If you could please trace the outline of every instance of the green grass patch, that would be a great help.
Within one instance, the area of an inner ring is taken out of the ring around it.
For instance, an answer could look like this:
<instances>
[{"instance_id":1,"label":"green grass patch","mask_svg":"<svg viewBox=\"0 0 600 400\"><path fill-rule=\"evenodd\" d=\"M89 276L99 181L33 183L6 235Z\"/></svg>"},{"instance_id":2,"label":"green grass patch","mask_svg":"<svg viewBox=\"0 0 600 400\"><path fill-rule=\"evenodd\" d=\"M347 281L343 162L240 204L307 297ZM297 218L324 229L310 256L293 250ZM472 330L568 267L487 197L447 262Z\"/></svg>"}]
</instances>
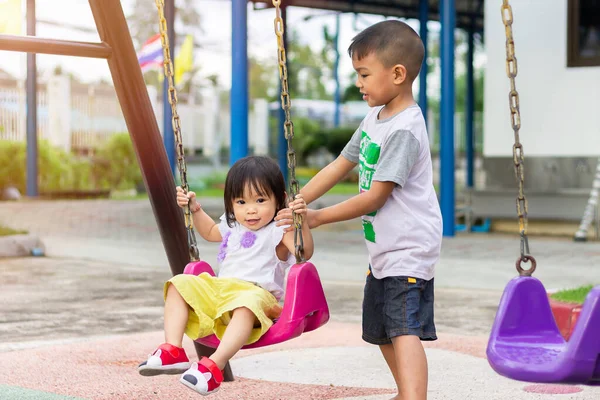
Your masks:
<instances>
[{"instance_id":1,"label":"green grass patch","mask_svg":"<svg viewBox=\"0 0 600 400\"><path fill-rule=\"evenodd\" d=\"M326 194L348 195L354 195L359 194L358 185L357 183L340 183L336 185Z\"/></svg>"},{"instance_id":2,"label":"green grass patch","mask_svg":"<svg viewBox=\"0 0 600 400\"><path fill-rule=\"evenodd\" d=\"M577 288L559 291L551 295L551 298L558 301L569 303L583 304L587 295L591 291L594 286L592 285L588 285Z\"/></svg>"},{"instance_id":3,"label":"green grass patch","mask_svg":"<svg viewBox=\"0 0 600 400\"><path fill-rule=\"evenodd\" d=\"M190 183L190 190L195 192L199 197L223 197L224 193L223 189L219 188L204 187L196 186ZM351 195L358 194L358 185L355 183L340 183L332 188L327 194L347 195Z\"/></svg>"},{"instance_id":4,"label":"green grass patch","mask_svg":"<svg viewBox=\"0 0 600 400\"><path fill-rule=\"evenodd\" d=\"M214 197L223 198L224 194L224 190L217 187L207 187L204 185L198 185L190 184L190 190L195 192L199 198L206 197ZM358 194L358 186L354 183L340 183L332 188L327 194L346 195L351 195ZM148 193L141 193L133 196L127 195L113 195L109 198L112 200L139 200L148 199Z\"/></svg>"},{"instance_id":5,"label":"green grass patch","mask_svg":"<svg viewBox=\"0 0 600 400\"><path fill-rule=\"evenodd\" d=\"M0 237L2 236L6 236L22 234L26 234L28 233L27 231L19 230L15 230L11 228L0 225Z\"/></svg>"},{"instance_id":6,"label":"green grass patch","mask_svg":"<svg viewBox=\"0 0 600 400\"><path fill-rule=\"evenodd\" d=\"M226 178L226 173L219 172L200 179L189 179L188 183L190 190L196 193L198 197L214 197L223 198L224 194L223 186ZM327 194L342 195L354 195L359 193L357 183L341 182L333 187ZM129 195L122 192L117 192L111 195L111 200L133 200L148 199L148 193L140 193L136 195ZM298 177L301 187L305 185L318 171L318 169L313 169L305 168L298 171ZM179 177L177 174L175 178L177 186L179 183Z\"/></svg>"}]
</instances>

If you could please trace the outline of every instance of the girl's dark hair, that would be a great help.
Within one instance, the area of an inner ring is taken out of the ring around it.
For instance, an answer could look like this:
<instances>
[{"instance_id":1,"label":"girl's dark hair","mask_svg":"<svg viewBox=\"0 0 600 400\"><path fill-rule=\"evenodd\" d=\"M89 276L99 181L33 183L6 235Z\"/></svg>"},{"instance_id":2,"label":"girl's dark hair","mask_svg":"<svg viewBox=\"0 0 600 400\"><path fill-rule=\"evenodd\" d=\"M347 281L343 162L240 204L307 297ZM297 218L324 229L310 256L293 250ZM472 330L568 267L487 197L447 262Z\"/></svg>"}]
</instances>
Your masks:
<instances>
[{"instance_id":1,"label":"girl's dark hair","mask_svg":"<svg viewBox=\"0 0 600 400\"><path fill-rule=\"evenodd\" d=\"M230 169L226 177L224 193L224 201L226 220L228 225L232 227L236 220L233 209L233 203L236 198L243 197L245 187L250 184L254 191L261 196L273 196L276 203L276 213L286 207L285 201L286 197L286 189L283 175L277 163L268 157L262 156L248 156L237 161Z\"/></svg>"}]
</instances>

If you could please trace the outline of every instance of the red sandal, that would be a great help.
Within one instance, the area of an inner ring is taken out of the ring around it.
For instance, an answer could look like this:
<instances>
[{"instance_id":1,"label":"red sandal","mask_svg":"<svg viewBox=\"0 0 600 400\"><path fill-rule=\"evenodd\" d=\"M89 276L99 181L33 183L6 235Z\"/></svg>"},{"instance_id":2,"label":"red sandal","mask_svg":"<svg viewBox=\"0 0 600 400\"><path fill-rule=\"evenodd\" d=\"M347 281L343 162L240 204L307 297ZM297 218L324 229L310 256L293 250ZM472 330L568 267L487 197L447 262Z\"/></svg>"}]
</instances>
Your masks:
<instances>
[{"instance_id":1,"label":"red sandal","mask_svg":"<svg viewBox=\"0 0 600 400\"><path fill-rule=\"evenodd\" d=\"M223 381L223 373L213 361L206 357L202 357L198 363L194 363L181 377L179 381L189 388L203 395L207 395L218 391L220 385Z\"/></svg>"}]
</instances>

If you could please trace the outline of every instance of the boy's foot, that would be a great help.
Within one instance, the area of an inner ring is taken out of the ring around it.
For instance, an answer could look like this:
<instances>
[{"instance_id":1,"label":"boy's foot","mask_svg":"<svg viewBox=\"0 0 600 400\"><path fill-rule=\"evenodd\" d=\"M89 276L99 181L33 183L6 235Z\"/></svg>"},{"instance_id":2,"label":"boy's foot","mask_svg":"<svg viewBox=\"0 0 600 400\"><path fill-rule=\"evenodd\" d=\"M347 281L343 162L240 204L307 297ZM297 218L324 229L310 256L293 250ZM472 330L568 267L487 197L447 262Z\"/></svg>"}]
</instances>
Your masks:
<instances>
[{"instance_id":1,"label":"boy's foot","mask_svg":"<svg viewBox=\"0 0 600 400\"><path fill-rule=\"evenodd\" d=\"M215 392L219 389L220 385L223 380L223 376L222 372L212 360L206 357L202 357L198 363L193 363L190 369L183 373L179 381L189 388L203 395L207 395Z\"/></svg>"},{"instance_id":2,"label":"boy's foot","mask_svg":"<svg viewBox=\"0 0 600 400\"><path fill-rule=\"evenodd\" d=\"M139 373L144 376L152 376L162 374L179 374L186 371L191 365L191 364L183 348L179 348L167 343L163 343L148 357L148 360L139 365L138 370Z\"/></svg>"}]
</instances>

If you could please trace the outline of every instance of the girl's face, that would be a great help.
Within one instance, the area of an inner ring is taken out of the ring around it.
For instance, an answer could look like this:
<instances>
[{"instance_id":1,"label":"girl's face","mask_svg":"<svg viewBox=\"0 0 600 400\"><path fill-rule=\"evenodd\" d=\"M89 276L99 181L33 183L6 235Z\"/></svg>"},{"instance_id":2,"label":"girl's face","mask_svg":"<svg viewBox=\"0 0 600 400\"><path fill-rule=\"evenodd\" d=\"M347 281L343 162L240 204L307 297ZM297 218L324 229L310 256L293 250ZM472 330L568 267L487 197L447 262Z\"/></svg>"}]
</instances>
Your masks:
<instances>
[{"instance_id":1,"label":"girl's face","mask_svg":"<svg viewBox=\"0 0 600 400\"><path fill-rule=\"evenodd\" d=\"M233 198L233 210L236 221L247 228L254 231L258 230L273 221L277 207L275 199L272 195L267 196L259 195L251 185L246 185L244 191L243 196L238 198Z\"/></svg>"}]
</instances>

